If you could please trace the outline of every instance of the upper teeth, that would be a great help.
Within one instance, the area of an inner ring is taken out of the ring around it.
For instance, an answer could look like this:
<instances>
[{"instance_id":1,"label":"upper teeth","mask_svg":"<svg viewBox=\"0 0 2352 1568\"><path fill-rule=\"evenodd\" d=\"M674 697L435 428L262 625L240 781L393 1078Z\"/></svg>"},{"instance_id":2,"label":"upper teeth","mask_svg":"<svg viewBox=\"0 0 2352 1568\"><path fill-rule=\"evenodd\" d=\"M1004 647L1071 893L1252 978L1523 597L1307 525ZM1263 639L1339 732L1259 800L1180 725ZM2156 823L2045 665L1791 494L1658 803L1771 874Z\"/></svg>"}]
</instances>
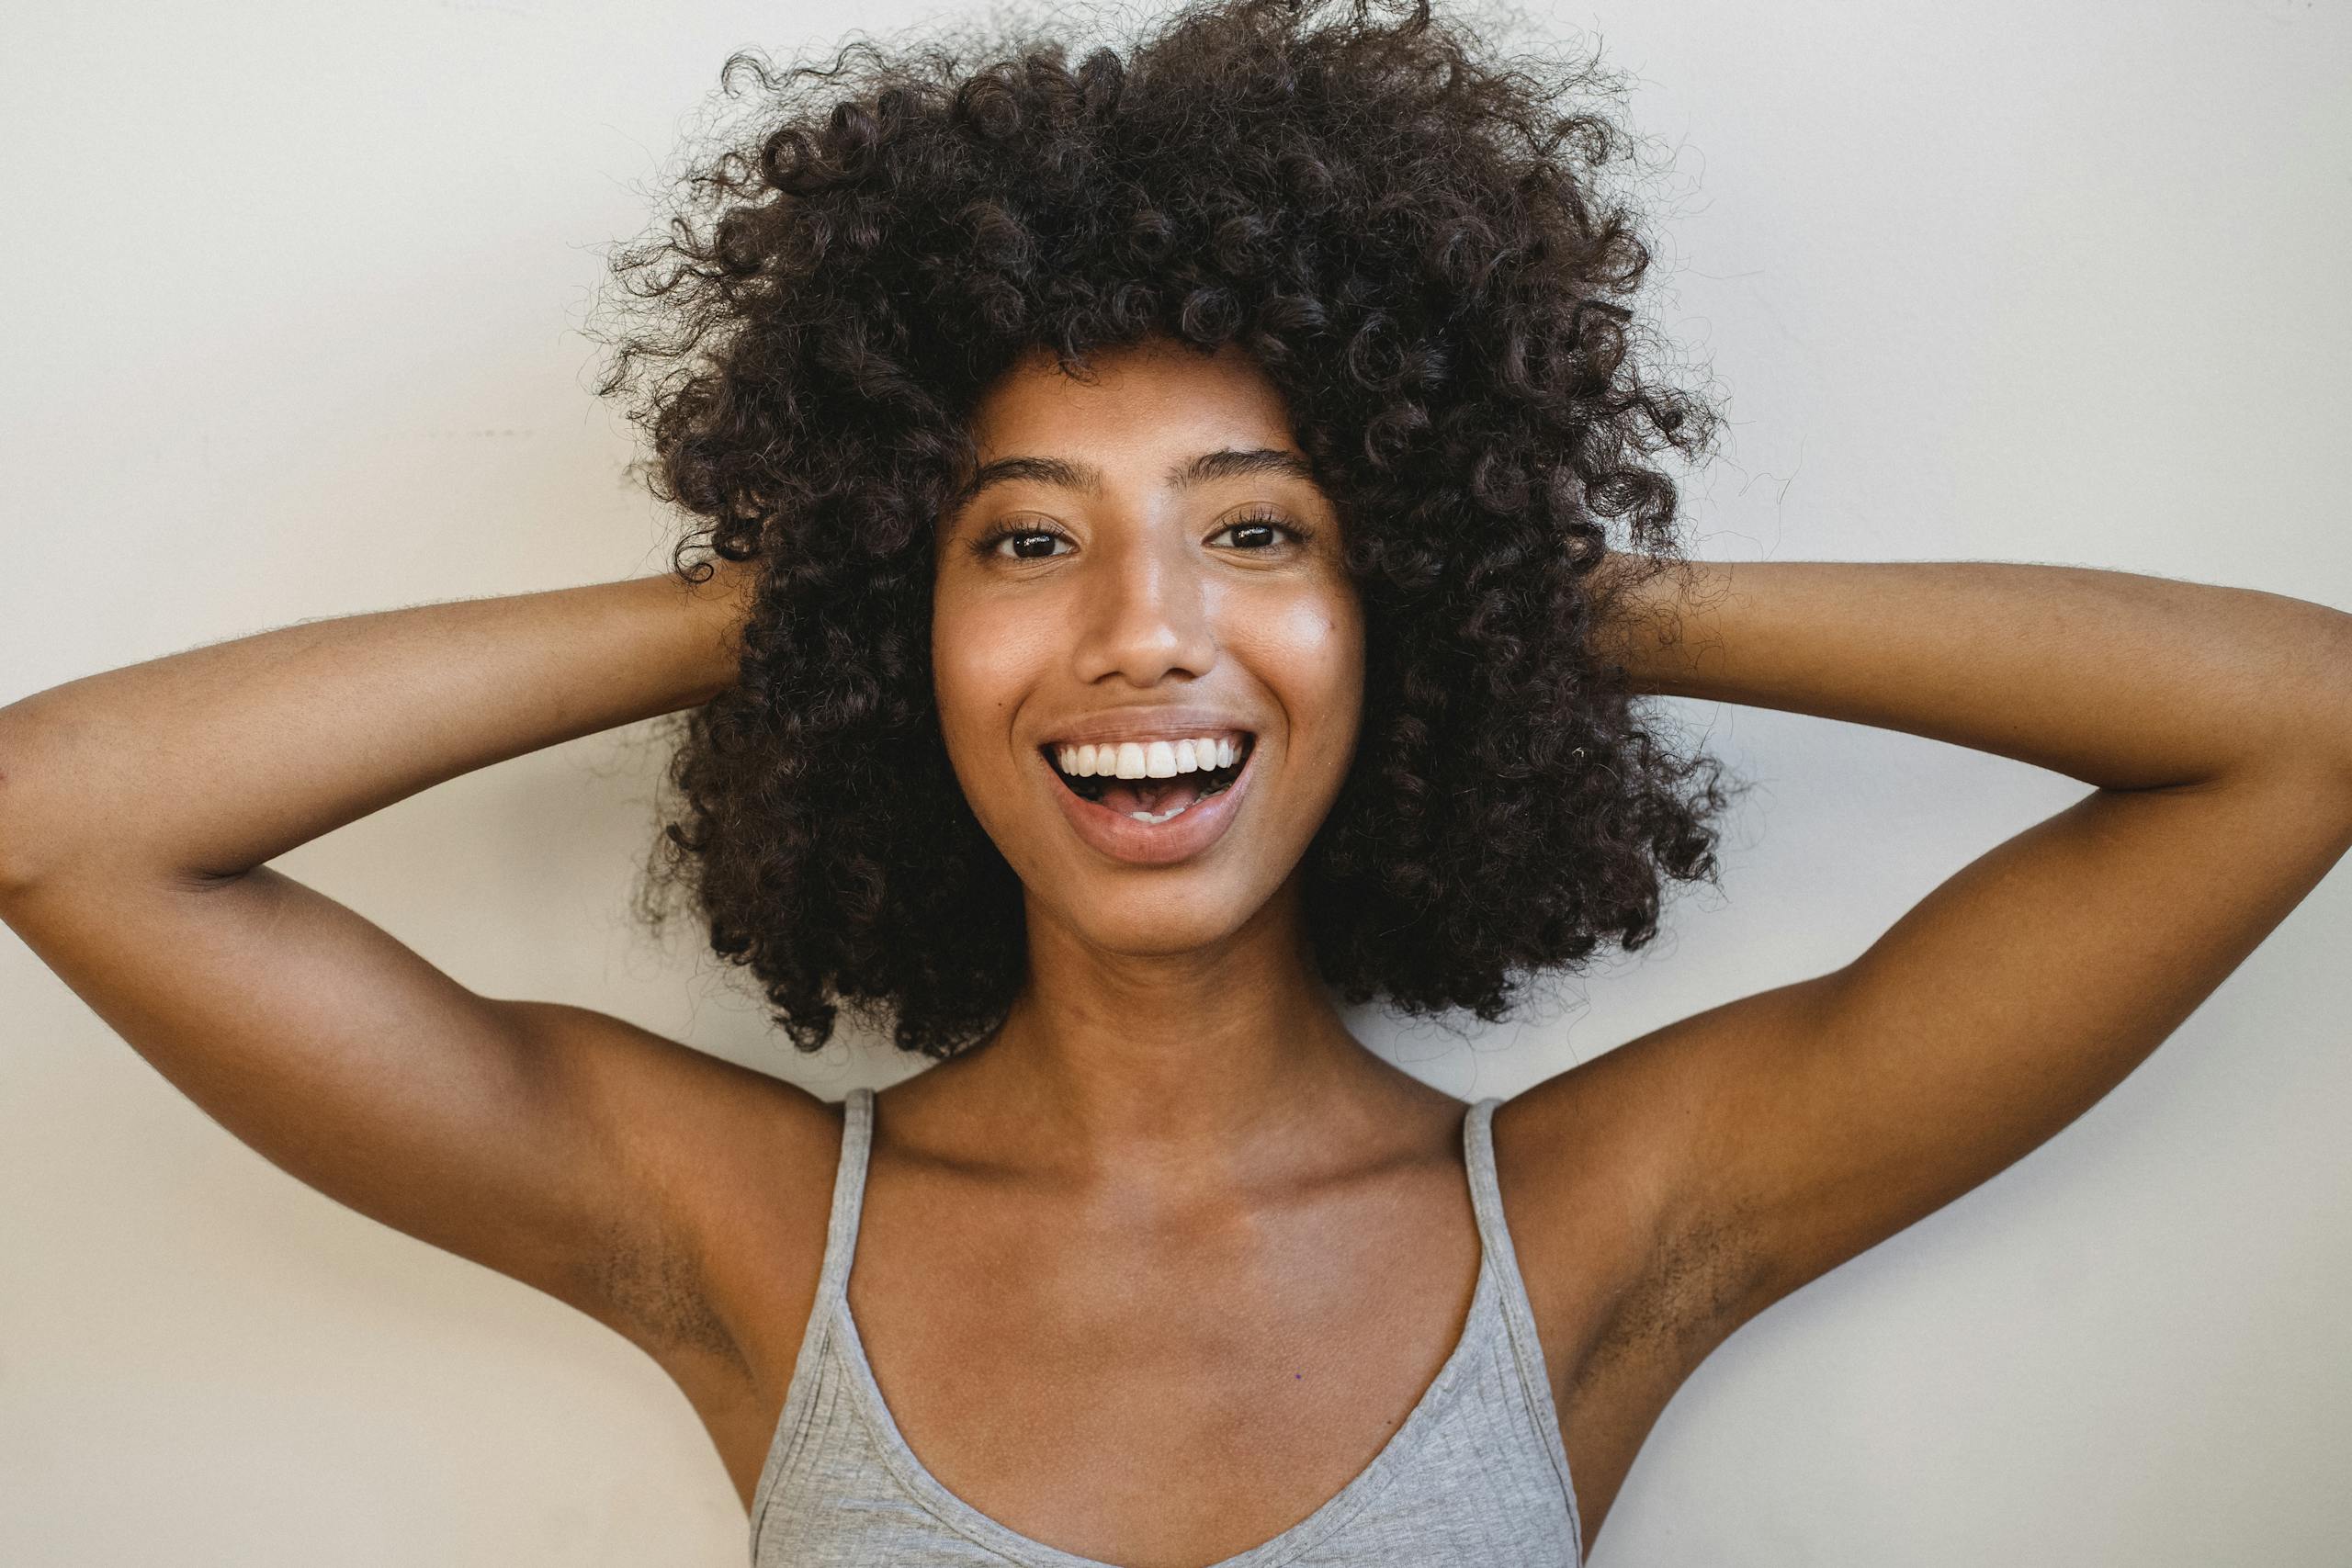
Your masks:
<instances>
[{"instance_id":1,"label":"upper teeth","mask_svg":"<svg viewBox=\"0 0 2352 1568\"><path fill-rule=\"evenodd\" d=\"M1235 739L1208 737L1173 741L1128 742L1059 746L1056 755L1061 772L1070 776L1163 777L1232 765L1240 752Z\"/></svg>"}]
</instances>

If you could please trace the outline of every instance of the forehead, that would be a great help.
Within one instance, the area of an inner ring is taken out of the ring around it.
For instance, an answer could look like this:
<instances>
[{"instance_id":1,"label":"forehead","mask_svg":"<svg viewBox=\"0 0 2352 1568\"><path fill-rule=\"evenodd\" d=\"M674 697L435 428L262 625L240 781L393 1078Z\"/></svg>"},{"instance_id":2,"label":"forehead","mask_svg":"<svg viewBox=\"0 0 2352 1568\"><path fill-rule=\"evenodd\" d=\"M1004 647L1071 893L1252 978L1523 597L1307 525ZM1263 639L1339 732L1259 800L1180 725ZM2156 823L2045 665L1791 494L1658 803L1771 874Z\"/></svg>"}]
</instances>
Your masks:
<instances>
[{"instance_id":1,"label":"forehead","mask_svg":"<svg viewBox=\"0 0 2352 1568\"><path fill-rule=\"evenodd\" d=\"M1076 376L1064 375L1050 350L1034 349L989 389L975 409L971 432L982 461L1011 453L1049 452L1090 446L1136 448L1220 444L1295 449L1288 412L1280 393L1246 352L1228 342L1212 355L1164 339L1097 351Z\"/></svg>"}]
</instances>

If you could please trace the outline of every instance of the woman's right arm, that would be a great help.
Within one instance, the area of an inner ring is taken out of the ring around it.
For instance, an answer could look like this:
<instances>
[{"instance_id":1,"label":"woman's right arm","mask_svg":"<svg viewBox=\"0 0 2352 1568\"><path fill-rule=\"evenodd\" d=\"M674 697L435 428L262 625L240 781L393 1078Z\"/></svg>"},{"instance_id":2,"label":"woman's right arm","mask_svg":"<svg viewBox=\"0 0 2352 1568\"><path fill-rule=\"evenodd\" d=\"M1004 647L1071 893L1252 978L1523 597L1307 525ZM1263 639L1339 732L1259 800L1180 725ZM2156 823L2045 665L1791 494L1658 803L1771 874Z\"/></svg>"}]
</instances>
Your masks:
<instances>
[{"instance_id":1,"label":"woman's right arm","mask_svg":"<svg viewBox=\"0 0 2352 1568\"><path fill-rule=\"evenodd\" d=\"M477 996L359 915L264 863L299 844L445 779L558 742L704 702L733 681L752 569L724 566L700 586L669 575L302 623L78 679L0 708L0 918L125 1041L226 1129L292 1175L361 1213L561 1298L649 1348L731 1355L724 1330L695 1282L687 1179L718 1119L792 1099L821 1117L821 1103L786 1085L588 1010Z\"/></svg>"}]
</instances>

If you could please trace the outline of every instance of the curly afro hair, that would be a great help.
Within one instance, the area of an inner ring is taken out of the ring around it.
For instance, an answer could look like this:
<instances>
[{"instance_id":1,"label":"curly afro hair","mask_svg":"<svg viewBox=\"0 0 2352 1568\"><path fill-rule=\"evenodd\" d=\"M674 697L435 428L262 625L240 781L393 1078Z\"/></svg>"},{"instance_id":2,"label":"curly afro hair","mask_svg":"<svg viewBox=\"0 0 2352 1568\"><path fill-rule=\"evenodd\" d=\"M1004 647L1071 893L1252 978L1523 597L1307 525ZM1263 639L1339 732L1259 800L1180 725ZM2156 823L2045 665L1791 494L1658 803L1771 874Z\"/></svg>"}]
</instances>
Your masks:
<instances>
[{"instance_id":1,"label":"curly afro hair","mask_svg":"<svg viewBox=\"0 0 2352 1568\"><path fill-rule=\"evenodd\" d=\"M1606 173L1634 144L1595 100L1619 96L1599 67L1495 56L1476 33L1412 0L1383 20L1365 0L1208 0L1163 16L1125 51L1093 46L1073 68L1067 17L921 39L887 51L864 39L780 74L741 52L720 73L731 98L740 67L759 85L760 125L690 167L668 220L609 258L632 320L600 384L650 441L637 464L656 497L690 513L672 570L700 581L717 558L759 562L739 683L677 716L662 835L638 907L657 926L681 903L697 911L720 958L750 968L797 1047L820 1048L842 1003L908 1051L944 1059L982 1041L1002 1021L1025 973L1023 892L953 777L934 705L929 646L934 525L976 459L967 419L991 384L1033 348L1082 368L1091 352L1159 336L1210 352L1238 342L1278 389L1343 528L1366 623L1364 718L1355 761L1303 867L1310 945L1325 985L1346 1001L1501 1020L1527 978L1577 966L1605 936L1637 950L1656 935L1663 879L1713 880L1723 764L1664 743L1593 632L1619 590L1677 561L1677 487L1653 460L1702 456L1719 419L1700 397L1657 380L1630 300L1651 260L1630 203L1608 197Z\"/></svg>"}]
</instances>

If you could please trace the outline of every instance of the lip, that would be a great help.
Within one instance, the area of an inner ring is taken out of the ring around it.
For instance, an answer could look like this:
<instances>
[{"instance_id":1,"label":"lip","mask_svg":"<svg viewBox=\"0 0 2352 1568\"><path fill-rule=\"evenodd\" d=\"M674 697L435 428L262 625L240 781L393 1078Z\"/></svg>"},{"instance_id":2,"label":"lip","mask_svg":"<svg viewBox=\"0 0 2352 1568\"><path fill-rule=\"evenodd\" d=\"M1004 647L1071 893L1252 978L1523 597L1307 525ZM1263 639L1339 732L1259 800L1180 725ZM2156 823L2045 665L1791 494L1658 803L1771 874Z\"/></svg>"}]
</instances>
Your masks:
<instances>
[{"instance_id":1,"label":"lip","mask_svg":"<svg viewBox=\"0 0 2352 1568\"><path fill-rule=\"evenodd\" d=\"M1227 832L1254 778L1260 742L1255 740L1233 784L1165 823L1144 823L1079 795L1067 785L1042 751L1032 751L1067 819L1085 842L1105 856L1134 865L1164 865L1184 861L1210 848Z\"/></svg>"}]
</instances>

